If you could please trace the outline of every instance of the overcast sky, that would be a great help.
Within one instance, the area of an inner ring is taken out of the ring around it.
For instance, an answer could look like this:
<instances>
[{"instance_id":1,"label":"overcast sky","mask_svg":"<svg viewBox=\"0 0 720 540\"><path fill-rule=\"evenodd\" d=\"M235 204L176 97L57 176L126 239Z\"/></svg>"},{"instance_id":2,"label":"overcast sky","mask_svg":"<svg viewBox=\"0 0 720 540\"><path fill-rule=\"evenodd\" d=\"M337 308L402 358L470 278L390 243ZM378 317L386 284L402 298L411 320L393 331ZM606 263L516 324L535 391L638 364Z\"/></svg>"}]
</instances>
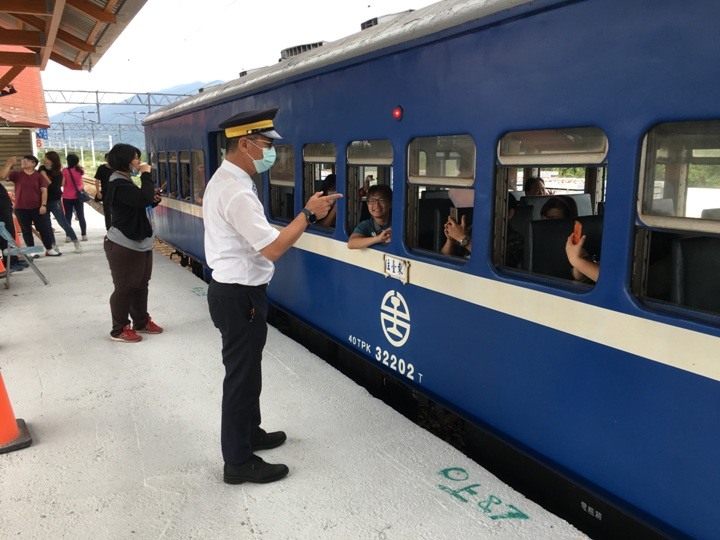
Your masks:
<instances>
[{"instance_id":1,"label":"overcast sky","mask_svg":"<svg viewBox=\"0 0 720 540\"><path fill-rule=\"evenodd\" d=\"M361 23L371 18L426 6L435 2L431 0L279 0L272 2L253 0L148 0L143 8L104 55L91 73L70 70L50 61L42 75L44 88L48 90L92 90L130 92L149 92L196 81L232 80L240 71L277 63L281 49L318 41L332 41L359 31ZM48 105L50 115L73 106Z\"/></svg>"}]
</instances>

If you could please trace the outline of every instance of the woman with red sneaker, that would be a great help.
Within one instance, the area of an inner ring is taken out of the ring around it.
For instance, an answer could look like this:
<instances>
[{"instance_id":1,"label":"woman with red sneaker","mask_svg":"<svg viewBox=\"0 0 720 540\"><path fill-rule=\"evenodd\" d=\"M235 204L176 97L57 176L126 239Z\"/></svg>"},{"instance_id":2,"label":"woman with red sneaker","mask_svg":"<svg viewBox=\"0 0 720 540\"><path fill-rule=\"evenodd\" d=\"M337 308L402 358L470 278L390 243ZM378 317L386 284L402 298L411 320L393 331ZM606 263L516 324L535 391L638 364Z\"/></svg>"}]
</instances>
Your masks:
<instances>
[{"instance_id":1,"label":"woman with red sneaker","mask_svg":"<svg viewBox=\"0 0 720 540\"><path fill-rule=\"evenodd\" d=\"M158 334L164 330L152 321L147 311L148 287L152 272L154 231L151 221L152 208L160 202L160 196L156 194L150 171L150 165L140 163L141 150L127 144L116 144L109 152L107 162L114 171L110 177L105 198L105 209L110 212L110 227L104 240L104 249L110 266L114 287L110 300L112 320L111 340L130 343L143 341L139 333ZM141 183L140 188L132 182L131 177L136 171L141 173Z\"/></svg>"}]
</instances>

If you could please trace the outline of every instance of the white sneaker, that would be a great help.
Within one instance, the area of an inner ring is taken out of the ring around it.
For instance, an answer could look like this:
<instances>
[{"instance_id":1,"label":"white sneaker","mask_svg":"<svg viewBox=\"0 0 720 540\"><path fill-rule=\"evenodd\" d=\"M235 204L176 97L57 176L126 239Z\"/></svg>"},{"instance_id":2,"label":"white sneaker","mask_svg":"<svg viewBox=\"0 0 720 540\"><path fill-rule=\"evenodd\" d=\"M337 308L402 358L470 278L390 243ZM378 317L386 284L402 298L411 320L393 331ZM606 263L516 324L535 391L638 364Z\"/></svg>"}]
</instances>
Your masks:
<instances>
[{"instance_id":1,"label":"white sneaker","mask_svg":"<svg viewBox=\"0 0 720 540\"><path fill-rule=\"evenodd\" d=\"M79 242L79 241L76 240L74 243L75 248L73 252L77 254L82 253L82 248Z\"/></svg>"},{"instance_id":2,"label":"white sneaker","mask_svg":"<svg viewBox=\"0 0 720 540\"><path fill-rule=\"evenodd\" d=\"M86 235L82 235L81 240L83 241L87 241L88 239L88 237Z\"/></svg>"},{"instance_id":3,"label":"white sneaker","mask_svg":"<svg viewBox=\"0 0 720 540\"><path fill-rule=\"evenodd\" d=\"M60 252L58 245L55 243L52 244L52 249L54 249L56 251Z\"/></svg>"},{"instance_id":4,"label":"white sneaker","mask_svg":"<svg viewBox=\"0 0 720 540\"><path fill-rule=\"evenodd\" d=\"M50 249L45 251L45 256L60 256L63 254L54 249Z\"/></svg>"},{"instance_id":5,"label":"white sneaker","mask_svg":"<svg viewBox=\"0 0 720 540\"><path fill-rule=\"evenodd\" d=\"M65 239L65 243L69 243L71 242L71 238L68 236L66 236Z\"/></svg>"}]
</instances>

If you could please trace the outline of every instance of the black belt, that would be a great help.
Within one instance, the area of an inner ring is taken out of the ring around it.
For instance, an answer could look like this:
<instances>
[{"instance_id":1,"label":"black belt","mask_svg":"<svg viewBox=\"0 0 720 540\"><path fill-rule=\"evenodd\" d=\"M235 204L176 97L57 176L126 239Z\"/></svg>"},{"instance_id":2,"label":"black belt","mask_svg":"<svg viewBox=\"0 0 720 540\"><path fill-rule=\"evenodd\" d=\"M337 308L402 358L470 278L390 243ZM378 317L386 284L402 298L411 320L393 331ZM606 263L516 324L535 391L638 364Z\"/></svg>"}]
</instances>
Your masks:
<instances>
[{"instance_id":1,"label":"black belt","mask_svg":"<svg viewBox=\"0 0 720 540\"><path fill-rule=\"evenodd\" d=\"M248 288L253 289L258 288L263 290L267 290L268 284L254 285L246 285L234 283L225 283L216 281L212 277L211 282L219 286L233 288Z\"/></svg>"}]
</instances>

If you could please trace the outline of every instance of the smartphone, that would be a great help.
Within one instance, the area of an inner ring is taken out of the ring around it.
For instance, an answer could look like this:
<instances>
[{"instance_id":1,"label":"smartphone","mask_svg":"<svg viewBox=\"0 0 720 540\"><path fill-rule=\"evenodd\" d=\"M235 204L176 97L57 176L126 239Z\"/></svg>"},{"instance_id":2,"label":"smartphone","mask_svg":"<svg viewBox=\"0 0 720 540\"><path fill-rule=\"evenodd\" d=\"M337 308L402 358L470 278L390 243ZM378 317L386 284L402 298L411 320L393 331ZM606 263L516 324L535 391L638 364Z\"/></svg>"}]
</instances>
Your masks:
<instances>
[{"instance_id":1,"label":"smartphone","mask_svg":"<svg viewBox=\"0 0 720 540\"><path fill-rule=\"evenodd\" d=\"M449 215L457 222L459 222L458 215L458 209L455 207L451 207L449 210Z\"/></svg>"},{"instance_id":2,"label":"smartphone","mask_svg":"<svg viewBox=\"0 0 720 540\"><path fill-rule=\"evenodd\" d=\"M574 230L573 229L572 239L572 243L576 245L578 244L582 236L582 226L581 222L577 221L575 221Z\"/></svg>"}]
</instances>

